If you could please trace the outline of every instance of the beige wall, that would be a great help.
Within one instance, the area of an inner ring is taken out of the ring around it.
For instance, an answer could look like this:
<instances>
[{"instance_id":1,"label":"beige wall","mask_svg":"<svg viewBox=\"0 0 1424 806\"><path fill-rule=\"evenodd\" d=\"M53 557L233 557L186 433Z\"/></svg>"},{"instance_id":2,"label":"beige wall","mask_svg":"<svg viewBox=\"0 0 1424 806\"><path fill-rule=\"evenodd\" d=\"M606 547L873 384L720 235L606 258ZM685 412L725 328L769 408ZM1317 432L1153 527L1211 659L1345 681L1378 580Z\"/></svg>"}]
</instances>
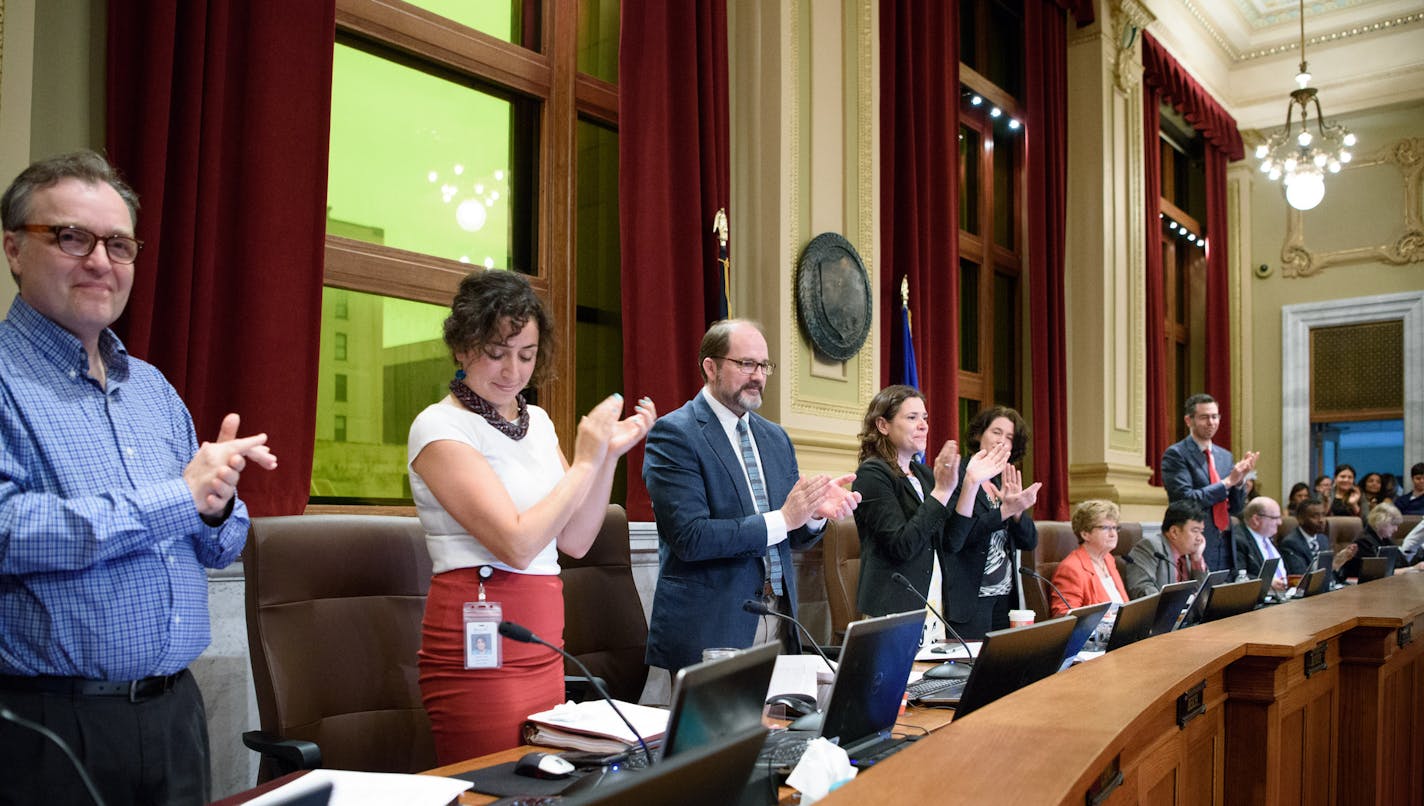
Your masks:
<instances>
[{"instance_id":1,"label":"beige wall","mask_svg":"<svg viewBox=\"0 0 1424 806\"><path fill-rule=\"evenodd\" d=\"M104 140L104 54L106 2L97 0L0 0L0 18L3 22L3 60L0 71L0 185L5 185L34 158L78 149L102 147ZM8 271L0 273L0 314L7 309L16 290Z\"/></svg>"},{"instance_id":2,"label":"beige wall","mask_svg":"<svg viewBox=\"0 0 1424 806\"><path fill-rule=\"evenodd\" d=\"M1249 153L1246 162L1254 175L1246 181L1245 250L1251 257L1246 269L1269 265L1269 275L1263 278L1247 274L1242 280L1242 310L1250 315L1250 338L1236 343L1251 386L1242 415L1250 417L1251 448L1262 452L1258 468L1271 496L1280 495L1279 465L1282 448L1282 354L1281 311L1284 306L1424 289L1424 263L1396 266L1373 261L1351 265L1331 266L1311 276L1284 277L1281 250L1286 237L1288 208L1280 187L1254 170L1255 160ZM1388 243L1404 233L1401 222L1402 186L1397 170L1382 168L1347 169L1327 181L1326 197L1315 210L1301 214L1307 248L1329 250ZM1424 138L1424 105L1415 104L1347 116L1337 121L1358 135L1357 162L1404 138ZM1329 119L1329 97L1321 98ZM1406 455L1406 463L1420 459Z\"/></svg>"}]
</instances>

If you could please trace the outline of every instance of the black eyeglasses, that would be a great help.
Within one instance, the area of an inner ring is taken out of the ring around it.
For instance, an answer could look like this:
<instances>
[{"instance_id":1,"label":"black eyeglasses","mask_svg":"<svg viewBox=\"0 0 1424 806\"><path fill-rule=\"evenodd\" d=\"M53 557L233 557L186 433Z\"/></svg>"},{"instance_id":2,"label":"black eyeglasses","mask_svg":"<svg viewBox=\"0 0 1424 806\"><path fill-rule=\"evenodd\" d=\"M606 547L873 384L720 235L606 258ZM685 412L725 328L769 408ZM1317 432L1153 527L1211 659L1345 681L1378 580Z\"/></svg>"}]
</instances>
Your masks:
<instances>
[{"instance_id":1,"label":"black eyeglasses","mask_svg":"<svg viewBox=\"0 0 1424 806\"><path fill-rule=\"evenodd\" d=\"M730 362L737 366L742 373L749 376L755 373L756 369L761 369L764 375L768 376L772 375L775 369L775 364L768 361L760 362L750 359L735 359L725 356L711 356L716 359Z\"/></svg>"},{"instance_id":2,"label":"black eyeglasses","mask_svg":"<svg viewBox=\"0 0 1424 806\"><path fill-rule=\"evenodd\" d=\"M122 264L132 264L136 259L144 243L132 237L119 235L101 236L78 227L59 225L26 224L17 229L33 233L49 233L53 235L60 250L69 255L76 257L88 257L99 242L103 241L108 257L112 262Z\"/></svg>"}]
</instances>

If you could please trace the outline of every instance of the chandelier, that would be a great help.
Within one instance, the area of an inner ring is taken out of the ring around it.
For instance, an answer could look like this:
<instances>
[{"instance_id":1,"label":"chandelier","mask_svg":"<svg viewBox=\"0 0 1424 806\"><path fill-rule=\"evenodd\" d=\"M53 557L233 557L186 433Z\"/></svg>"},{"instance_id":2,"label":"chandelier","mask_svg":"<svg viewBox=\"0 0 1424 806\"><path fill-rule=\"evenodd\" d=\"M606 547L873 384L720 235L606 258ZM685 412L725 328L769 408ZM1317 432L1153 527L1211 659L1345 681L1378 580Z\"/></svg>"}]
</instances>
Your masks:
<instances>
[{"instance_id":1,"label":"chandelier","mask_svg":"<svg viewBox=\"0 0 1424 806\"><path fill-rule=\"evenodd\" d=\"M1270 135L1266 143L1258 146L1254 155L1261 161L1260 170L1273 181L1282 180L1288 203L1297 210L1312 210L1323 198L1325 173L1338 173L1342 166L1350 162L1356 139L1354 135L1337 124L1328 123L1324 120L1316 88L1308 86L1311 78L1305 57L1304 3L1300 1L1300 70L1296 78L1298 88L1291 92L1284 129ZM1315 132L1311 131L1309 116L1313 105L1315 118Z\"/></svg>"}]
</instances>

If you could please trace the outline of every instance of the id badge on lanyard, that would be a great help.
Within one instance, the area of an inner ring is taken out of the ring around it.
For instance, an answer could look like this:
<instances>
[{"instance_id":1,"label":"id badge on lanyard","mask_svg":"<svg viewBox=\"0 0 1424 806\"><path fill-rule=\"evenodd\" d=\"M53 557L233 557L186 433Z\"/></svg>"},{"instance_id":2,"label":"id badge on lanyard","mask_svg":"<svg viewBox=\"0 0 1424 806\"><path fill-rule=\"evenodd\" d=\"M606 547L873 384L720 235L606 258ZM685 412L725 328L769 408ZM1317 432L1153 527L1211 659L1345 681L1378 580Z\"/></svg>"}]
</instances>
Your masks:
<instances>
[{"instance_id":1,"label":"id badge on lanyard","mask_svg":"<svg viewBox=\"0 0 1424 806\"><path fill-rule=\"evenodd\" d=\"M484 581L492 576L494 570L489 566L482 566L479 570L480 580L478 592L478 601L463 603L463 616L466 669L483 669L498 668L502 666L501 646L498 627L502 620L502 607L500 603L487 601L485 592Z\"/></svg>"}]
</instances>

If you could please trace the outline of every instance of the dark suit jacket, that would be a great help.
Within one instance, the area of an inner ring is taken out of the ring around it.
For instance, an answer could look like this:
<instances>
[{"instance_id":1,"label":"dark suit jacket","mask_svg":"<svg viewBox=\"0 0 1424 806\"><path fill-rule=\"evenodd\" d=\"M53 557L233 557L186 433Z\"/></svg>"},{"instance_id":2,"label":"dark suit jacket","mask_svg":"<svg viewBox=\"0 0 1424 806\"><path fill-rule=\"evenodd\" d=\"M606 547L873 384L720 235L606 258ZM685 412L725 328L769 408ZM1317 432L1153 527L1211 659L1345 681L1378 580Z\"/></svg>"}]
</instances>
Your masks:
<instances>
[{"instance_id":1,"label":"dark suit jacket","mask_svg":"<svg viewBox=\"0 0 1424 806\"><path fill-rule=\"evenodd\" d=\"M1278 547L1282 555L1282 561L1286 568L1287 574L1296 575L1304 574L1314 558L1315 554L1320 551L1334 551L1327 535L1321 534L1312 536L1307 535L1299 526L1281 540ZM1335 576L1337 581L1343 581L1343 574L1336 572Z\"/></svg>"},{"instance_id":2,"label":"dark suit jacket","mask_svg":"<svg viewBox=\"0 0 1424 806\"><path fill-rule=\"evenodd\" d=\"M856 606L862 614L876 616L921 609L925 604L903 586L890 580L893 573L902 573L926 598L932 574L934 553L942 550L944 529L950 511L929 494L934 488L933 471L925 465L912 461L911 470L920 481L926 498L921 502L907 477L880 458L869 458L858 467L853 489L863 495L855 514L861 545L861 562ZM948 597L941 591L941 602ZM941 557L942 569L946 561Z\"/></svg>"},{"instance_id":3,"label":"dark suit jacket","mask_svg":"<svg viewBox=\"0 0 1424 806\"><path fill-rule=\"evenodd\" d=\"M1244 503L1244 485L1238 485L1228 490L1223 481L1210 483L1206 462L1196 442L1189 436L1183 440L1168 447L1164 453L1161 467L1163 483L1169 496L1169 501L1192 500L1206 511L1205 531L1206 541L1204 557L1210 570L1229 570L1235 572L1238 567L1233 543L1229 535L1223 536L1214 524L1210 509L1215 504L1226 500L1230 516L1238 515ZM1231 454L1223 448L1212 445L1212 456L1220 479L1227 479L1234 464Z\"/></svg>"},{"instance_id":4,"label":"dark suit jacket","mask_svg":"<svg viewBox=\"0 0 1424 806\"><path fill-rule=\"evenodd\" d=\"M1232 534L1234 543L1238 568L1244 568L1250 577L1259 577L1261 569L1265 559L1256 540L1246 525L1240 521L1233 525ZM1282 554L1284 563L1284 555L1282 550L1277 548Z\"/></svg>"},{"instance_id":5,"label":"dark suit jacket","mask_svg":"<svg viewBox=\"0 0 1424 806\"><path fill-rule=\"evenodd\" d=\"M758 513L734 447L701 392L681 408L658 419L648 435L642 475L650 496L659 535L660 570L651 613L646 659L649 665L675 670L700 661L702 650L711 647L748 647L754 639L758 617L741 609L743 601L760 596L763 588L767 533L764 517ZM778 509L800 476L791 441L783 429L752 412L749 425L759 453L770 506ZM774 547L784 568L785 591L795 616L797 592L791 549L809 547L820 538L803 526ZM800 643L793 629L793 644Z\"/></svg>"},{"instance_id":6,"label":"dark suit jacket","mask_svg":"<svg viewBox=\"0 0 1424 806\"><path fill-rule=\"evenodd\" d=\"M1023 513L1019 520L1005 520L981 488L976 491L972 517L967 518L952 510L941 560L947 590L944 599L946 618L957 623L971 620L976 607L988 555L991 535L1001 527L1007 530L1006 550L1011 569L1011 577L1017 585L1019 561L1018 550L1030 550L1037 546L1036 527L1029 512ZM967 469L967 461L961 464L955 502L964 482L964 474ZM993 480L997 484L1003 483L1000 477Z\"/></svg>"},{"instance_id":7,"label":"dark suit jacket","mask_svg":"<svg viewBox=\"0 0 1424 806\"><path fill-rule=\"evenodd\" d=\"M1359 576L1362 559L1368 557L1378 557L1381 546L1396 546L1392 539L1381 538L1369 525L1365 525L1353 542L1357 547L1357 554L1340 569L1339 575L1342 579Z\"/></svg>"}]
</instances>

